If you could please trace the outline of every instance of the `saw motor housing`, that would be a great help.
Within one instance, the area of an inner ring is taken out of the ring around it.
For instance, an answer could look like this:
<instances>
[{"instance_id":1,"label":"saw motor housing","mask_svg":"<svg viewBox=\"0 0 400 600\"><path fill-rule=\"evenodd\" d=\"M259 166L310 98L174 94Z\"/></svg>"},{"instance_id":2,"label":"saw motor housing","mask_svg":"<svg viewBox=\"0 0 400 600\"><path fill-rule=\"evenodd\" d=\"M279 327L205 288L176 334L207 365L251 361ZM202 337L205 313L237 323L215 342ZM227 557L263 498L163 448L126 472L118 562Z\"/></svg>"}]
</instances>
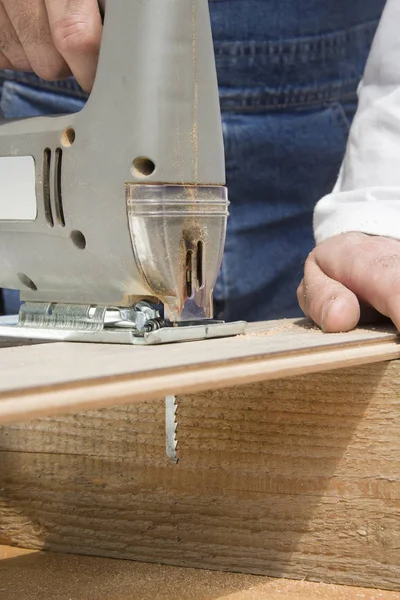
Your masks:
<instances>
[{"instance_id":1,"label":"saw motor housing","mask_svg":"<svg viewBox=\"0 0 400 600\"><path fill-rule=\"evenodd\" d=\"M3 122L0 127L0 287L20 290L22 300L33 304L128 308L141 301L162 302L170 321L212 318L212 293L221 263L225 240L228 202L225 184L224 150L215 61L207 0L163 2L159 0L119 0L107 4L98 70L93 90L84 108L74 115L34 118Z\"/></svg>"}]
</instances>

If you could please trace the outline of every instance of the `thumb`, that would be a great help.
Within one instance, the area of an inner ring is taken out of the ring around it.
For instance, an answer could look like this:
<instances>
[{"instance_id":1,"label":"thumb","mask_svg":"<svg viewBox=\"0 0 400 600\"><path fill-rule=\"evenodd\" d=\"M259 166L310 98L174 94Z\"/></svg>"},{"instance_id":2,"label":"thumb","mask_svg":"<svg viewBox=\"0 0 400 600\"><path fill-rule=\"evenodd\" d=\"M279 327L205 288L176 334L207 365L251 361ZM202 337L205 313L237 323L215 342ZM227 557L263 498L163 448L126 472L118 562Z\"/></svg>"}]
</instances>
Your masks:
<instances>
[{"instance_id":1,"label":"thumb","mask_svg":"<svg viewBox=\"0 0 400 600\"><path fill-rule=\"evenodd\" d=\"M360 317L360 305L356 295L341 283L327 276L317 264L314 250L308 258L305 264L304 277L297 291L298 302L303 312L327 333L351 331L358 324Z\"/></svg>"}]
</instances>

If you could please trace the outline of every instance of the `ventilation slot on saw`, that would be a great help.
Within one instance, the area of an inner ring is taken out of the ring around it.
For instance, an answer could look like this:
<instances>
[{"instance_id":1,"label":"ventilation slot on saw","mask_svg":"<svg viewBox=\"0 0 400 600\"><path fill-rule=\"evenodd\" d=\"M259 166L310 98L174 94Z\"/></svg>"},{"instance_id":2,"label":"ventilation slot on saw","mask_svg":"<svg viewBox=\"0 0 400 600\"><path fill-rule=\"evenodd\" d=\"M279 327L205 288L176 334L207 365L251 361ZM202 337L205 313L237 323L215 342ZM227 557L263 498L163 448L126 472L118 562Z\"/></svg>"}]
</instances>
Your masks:
<instances>
[{"instance_id":1,"label":"ventilation slot on saw","mask_svg":"<svg viewBox=\"0 0 400 600\"><path fill-rule=\"evenodd\" d=\"M192 250L188 250L186 256L186 294L188 298L192 298L193 288L193 265L192 267L193 259L193 252Z\"/></svg>"},{"instance_id":2,"label":"ventilation slot on saw","mask_svg":"<svg viewBox=\"0 0 400 600\"><path fill-rule=\"evenodd\" d=\"M45 148L43 156L43 193L44 205L45 217L48 224L52 227L54 226L54 222L53 217L51 203L50 182L51 160L51 156L52 154L50 148Z\"/></svg>"},{"instance_id":3,"label":"ventilation slot on saw","mask_svg":"<svg viewBox=\"0 0 400 600\"><path fill-rule=\"evenodd\" d=\"M63 155L62 149L58 148L57 147L55 155L55 175L54 179L55 199L55 205L56 217L59 224L64 227L65 223L63 207L62 198L62 153Z\"/></svg>"},{"instance_id":4,"label":"ventilation slot on saw","mask_svg":"<svg viewBox=\"0 0 400 600\"><path fill-rule=\"evenodd\" d=\"M57 224L63 227L65 226L65 222L62 197L62 157L63 153L61 148L56 148L54 162L52 152L49 148L45 148L43 156L43 196L45 217L48 224L52 227L54 226L54 220L56 220Z\"/></svg>"},{"instance_id":5,"label":"ventilation slot on saw","mask_svg":"<svg viewBox=\"0 0 400 600\"><path fill-rule=\"evenodd\" d=\"M202 241L199 241L197 245L196 267L197 283L200 289L203 285L203 274L204 252L204 246Z\"/></svg>"}]
</instances>

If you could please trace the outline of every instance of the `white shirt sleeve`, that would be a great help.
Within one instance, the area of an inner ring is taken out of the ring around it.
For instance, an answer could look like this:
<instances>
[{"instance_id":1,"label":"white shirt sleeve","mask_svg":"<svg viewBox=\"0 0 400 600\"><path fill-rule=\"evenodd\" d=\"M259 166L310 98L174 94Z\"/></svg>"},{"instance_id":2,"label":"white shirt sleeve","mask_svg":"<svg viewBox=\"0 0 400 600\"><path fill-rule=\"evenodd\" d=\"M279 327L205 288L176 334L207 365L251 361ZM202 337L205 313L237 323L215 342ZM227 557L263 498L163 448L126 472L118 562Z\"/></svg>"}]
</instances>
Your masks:
<instances>
[{"instance_id":1,"label":"white shirt sleeve","mask_svg":"<svg viewBox=\"0 0 400 600\"><path fill-rule=\"evenodd\" d=\"M351 127L346 151L337 182L332 192L317 203L314 213L314 235L317 244L332 236L349 231L359 231L370 234L386 236L400 239L400 0L387 0L385 8L374 39L363 77L358 90L359 105Z\"/></svg>"}]
</instances>

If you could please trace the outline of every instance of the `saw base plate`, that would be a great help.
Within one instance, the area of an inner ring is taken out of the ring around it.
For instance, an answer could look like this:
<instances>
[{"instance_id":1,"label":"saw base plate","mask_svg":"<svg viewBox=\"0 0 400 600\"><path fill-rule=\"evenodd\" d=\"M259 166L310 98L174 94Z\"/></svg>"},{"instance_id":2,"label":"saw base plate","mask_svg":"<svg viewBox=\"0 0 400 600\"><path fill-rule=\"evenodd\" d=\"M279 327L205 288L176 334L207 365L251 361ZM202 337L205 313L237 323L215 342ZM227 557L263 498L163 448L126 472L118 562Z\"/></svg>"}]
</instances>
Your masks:
<instances>
[{"instance_id":1,"label":"saw base plate","mask_svg":"<svg viewBox=\"0 0 400 600\"><path fill-rule=\"evenodd\" d=\"M37 341L61 341L114 344L137 345L156 345L216 338L236 336L244 333L248 322L242 321L227 323L210 323L191 325L180 327L165 327L139 335L135 332L127 328L105 328L99 331L31 327L21 326L18 322L18 315L0 317L0 338L13 338Z\"/></svg>"}]
</instances>

